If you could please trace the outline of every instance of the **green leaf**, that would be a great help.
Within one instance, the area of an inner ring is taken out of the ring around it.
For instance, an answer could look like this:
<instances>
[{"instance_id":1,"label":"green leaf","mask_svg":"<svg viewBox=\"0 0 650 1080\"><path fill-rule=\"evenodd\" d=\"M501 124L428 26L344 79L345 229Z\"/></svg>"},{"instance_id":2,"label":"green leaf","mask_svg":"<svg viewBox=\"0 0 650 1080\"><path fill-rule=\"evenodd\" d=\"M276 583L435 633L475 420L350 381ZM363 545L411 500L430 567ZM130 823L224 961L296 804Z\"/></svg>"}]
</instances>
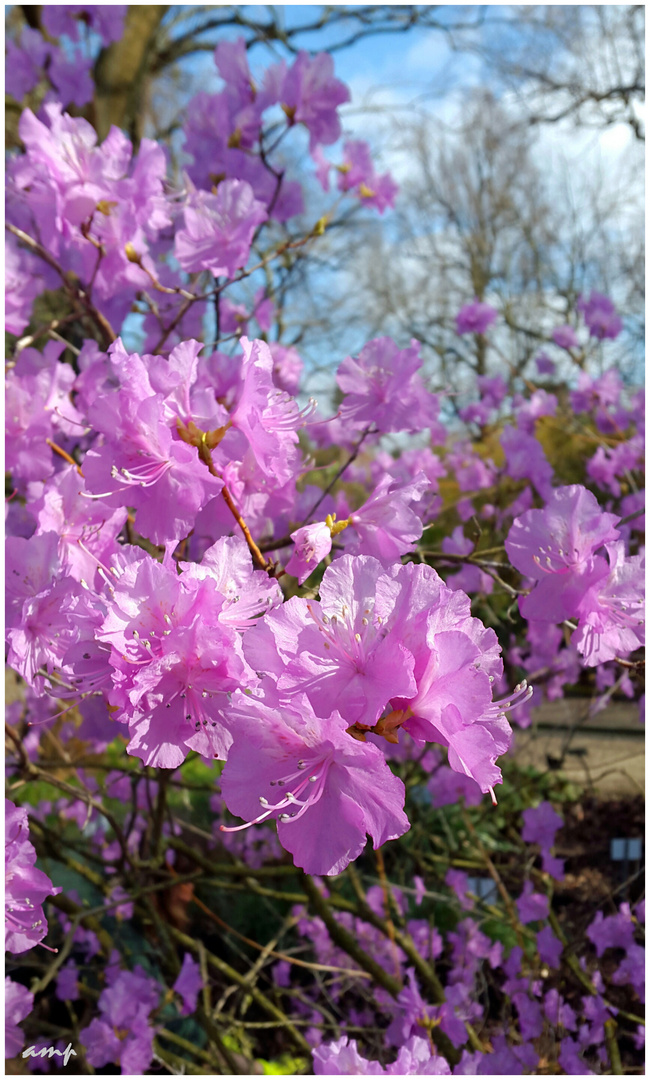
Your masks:
<instances>
[{"instance_id":1,"label":"green leaf","mask_svg":"<svg viewBox=\"0 0 650 1080\"><path fill-rule=\"evenodd\" d=\"M278 1058L271 1061L266 1061L262 1059L257 1059L257 1063L262 1066L264 1075L301 1075L306 1073L311 1067L311 1062L305 1058L299 1057L295 1057L285 1052Z\"/></svg>"}]
</instances>

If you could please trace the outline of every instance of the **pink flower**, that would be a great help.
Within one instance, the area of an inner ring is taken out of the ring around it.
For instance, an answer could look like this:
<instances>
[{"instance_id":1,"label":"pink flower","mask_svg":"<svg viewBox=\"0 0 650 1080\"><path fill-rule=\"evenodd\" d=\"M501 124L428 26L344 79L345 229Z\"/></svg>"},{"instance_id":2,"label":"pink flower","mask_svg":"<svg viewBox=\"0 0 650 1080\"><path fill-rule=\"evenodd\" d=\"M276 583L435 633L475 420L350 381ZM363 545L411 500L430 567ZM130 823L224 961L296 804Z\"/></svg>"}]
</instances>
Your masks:
<instances>
[{"instance_id":1,"label":"pink flower","mask_svg":"<svg viewBox=\"0 0 650 1080\"><path fill-rule=\"evenodd\" d=\"M541 375L545 374L548 375L554 375L556 370L556 364L544 353L540 353L535 361L538 372Z\"/></svg>"},{"instance_id":2,"label":"pink flower","mask_svg":"<svg viewBox=\"0 0 650 1080\"><path fill-rule=\"evenodd\" d=\"M496 758L508 749L512 732L504 714L511 701L492 701L492 681L503 673L496 634L471 617L469 597L447 589L432 567L394 564L388 571L373 557L344 555L326 569L320 589L321 604L295 597L247 633L244 644L247 660L255 670L265 670L284 697L306 693L316 713L327 717L335 707L347 723L373 726L385 711L402 714L400 724L418 740L432 741L448 747L450 767L476 780L484 793L501 780ZM524 683L516 688L512 700L526 699L528 692Z\"/></svg>"},{"instance_id":3,"label":"pink flower","mask_svg":"<svg viewBox=\"0 0 650 1080\"><path fill-rule=\"evenodd\" d=\"M108 6L100 5L47 5L43 12L42 18L43 26L52 37L68 36L74 41L78 41L78 27L80 17L101 36L103 43L107 45L114 41L118 41L122 36L127 9L126 5L117 4Z\"/></svg>"},{"instance_id":4,"label":"pink flower","mask_svg":"<svg viewBox=\"0 0 650 1080\"><path fill-rule=\"evenodd\" d=\"M623 327L622 320L617 314L613 303L608 297L593 290L588 298L580 297L577 304L578 310L582 311L591 336L601 340L608 338L616 339Z\"/></svg>"},{"instance_id":5,"label":"pink flower","mask_svg":"<svg viewBox=\"0 0 650 1080\"><path fill-rule=\"evenodd\" d=\"M469 333L484 334L487 330L497 319L498 313L495 308L476 299L471 303L462 307L456 318L457 331L460 335Z\"/></svg>"},{"instance_id":6,"label":"pink flower","mask_svg":"<svg viewBox=\"0 0 650 1080\"><path fill-rule=\"evenodd\" d=\"M548 917L549 907L549 901L546 895L535 893L532 882L526 881L523 892L516 902L517 909L521 922L525 924L531 922L544 920Z\"/></svg>"},{"instance_id":7,"label":"pink flower","mask_svg":"<svg viewBox=\"0 0 650 1080\"><path fill-rule=\"evenodd\" d=\"M45 285L43 275L45 268L41 260L19 246L11 233L5 235L5 327L8 332L15 335L21 334L28 324L31 316L32 305L35 298L44 291Z\"/></svg>"},{"instance_id":8,"label":"pink flower","mask_svg":"<svg viewBox=\"0 0 650 1080\"><path fill-rule=\"evenodd\" d=\"M547 459L542 445L534 436L519 428L508 425L502 431L500 442L505 454L504 473L516 480L526 479L531 481L542 498L549 499L552 492L551 483L553 476L553 470Z\"/></svg>"},{"instance_id":9,"label":"pink flower","mask_svg":"<svg viewBox=\"0 0 650 1080\"><path fill-rule=\"evenodd\" d=\"M378 719L392 694L412 694L415 690L412 672L413 658L397 638L389 633L388 622L399 592L399 587L377 560L369 557L344 555L326 569L320 588L321 603L296 597L284 604L246 634L244 644L246 657L253 669L266 671L277 683L279 691L285 696L303 692L307 694L315 711L327 716L335 708L349 725L359 721L371 725Z\"/></svg>"},{"instance_id":10,"label":"pink flower","mask_svg":"<svg viewBox=\"0 0 650 1080\"><path fill-rule=\"evenodd\" d=\"M298 578L300 586L329 552L332 546L332 537L329 525L324 522L319 522L314 524L300 528L290 535L294 542L294 547L291 557L285 568L286 572Z\"/></svg>"},{"instance_id":11,"label":"pink flower","mask_svg":"<svg viewBox=\"0 0 650 1080\"><path fill-rule=\"evenodd\" d=\"M515 519L505 542L506 551L514 567L537 583L531 594L520 600L520 609L525 618L559 622L576 614L577 605L588 589L595 571L598 578L603 571L594 567L593 556L597 549L618 537L617 516L602 512L593 494L579 484L553 489L544 510L530 510Z\"/></svg>"},{"instance_id":12,"label":"pink flower","mask_svg":"<svg viewBox=\"0 0 650 1080\"><path fill-rule=\"evenodd\" d=\"M562 944L555 936L550 926L545 926L537 935L537 946L541 961L551 967L556 968L559 966L563 948Z\"/></svg>"},{"instance_id":13,"label":"pink flower","mask_svg":"<svg viewBox=\"0 0 650 1080\"><path fill-rule=\"evenodd\" d=\"M328 145L336 142L342 132L337 110L338 106L350 100L349 89L334 77L334 65L331 55L322 52L312 58L302 50L285 76L280 95L280 100L290 124L303 123L310 131L310 145L312 149L318 144Z\"/></svg>"},{"instance_id":14,"label":"pink flower","mask_svg":"<svg viewBox=\"0 0 650 1080\"><path fill-rule=\"evenodd\" d=\"M75 374L69 365L57 361L63 348L59 342L50 341L42 353L28 347L21 353L16 367L8 372L6 384L6 468L11 471L14 484L22 492L30 481L45 481L54 471L53 454L46 442L48 438L60 442L62 437L78 434L82 428L81 417L69 398Z\"/></svg>"},{"instance_id":15,"label":"pink flower","mask_svg":"<svg viewBox=\"0 0 650 1080\"><path fill-rule=\"evenodd\" d=\"M200 971L200 966L189 953L185 953L181 970L172 988L182 999L182 1005L181 1014L185 1016L193 1013L196 1008L198 995L203 985L203 981Z\"/></svg>"},{"instance_id":16,"label":"pink flower","mask_svg":"<svg viewBox=\"0 0 650 1080\"><path fill-rule=\"evenodd\" d=\"M221 41L214 50L214 59L217 68L226 85L226 92L238 101L240 105L248 104L253 100L254 94L253 84L248 62L245 38L239 38L235 41Z\"/></svg>"},{"instance_id":17,"label":"pink flower","mask_svg":"<svg viewBox=\"0 0 650 1080\"><path fill-rule=\"evenodd\" d=\"M108 357L100 356L87 367L76 382L87 402L87 415L94 427L102 436L84 458L83 469L88 492L110 506L121 506L126 502L138 510L137 529L155 543L182 539L193 529L198 511L223 487L221 480L211 475L194 447L179 439L176 421L189 407L189 385L197 366L198 342L187 342L176 347L168 361L127 354L119 338L110 348ZM213 400L211 410L213 418L228 415Z\"/></svg>"},{"instance_id":18,"label":"pink flower","mask_svg":"<svg viewBox=\"0 0 650 1080\"><path fill-rule=\"evenodd\" d=\"M100 1018L93 1019L88 1027L83 1030L82 1035L89 1063L98 1068L111 1062L121 1062L123 1074L137 1075L145 1073L151 1061L154 1030L149 1023L149 1013L159 1004L160 986L138 966L131 972L107 968L109 984L102 992L99 999Z\"/></svg>"},{"instance_id":19,"label":"pink flower","mask_svg":"<svg viewBox=\"0 0 650 1080\"><path fill-rule=\"evenodd\" d=\"M58 536L58 548L61 565L65 572L78 581L84 580L92 586L95 582L99 562L108 563L118 548L116 539L126 520L128 513L126 507L118 508L111 512L97 502L83 496L85 485L76 468L71 465L65 467L47 482L42 496L33 507L38 523L37 533L55 532Z\"/></svg>"},{"instance_id":20,"label":"pink flower","mask_svg":"<svg viewBox=\"0 0 650 1080\"><path fill-rule=\"evenodd\" d=\"M374 206L382 214L387 207L392 207L399 188L388 173L379 177L375 172L368 143L358 140L344 142L344 160L337 168L339 173L338 186L341 191L355 190L364 204Z\"/></svg>"},{"instance_id":21,"label":"pink flower","mask_svg":"<svg viewBox=\"0 0 650 1080\"><path fill-rule=\"evenodd\" d=\"M19 46L13 40L6 40L6 81L5 90L19 102L32 90L44 76L45 65L52 51L51 47L45 42L39 31L25 25L22 29Z\"/></svg>"},{"instance_id":22,"label":"pink flower","mask_svg":"<svg viewBox=\"0 0 650 1080\"><path fill-rule=\"evenodd\" d=\"M42 941L47 933L48 926L41 906L47 896L58 894L62 889L55 888L47 875L36 868L36 852L29 839L28 813L5 798L5 891L6 933L5 948L11 953L23 953Z\"/></svg>"},{"instance_id":23,"label":"pink flower","mask_svg":"<svg viewBox=\"0 0 650 1080\"><path fill-rule=\"evenodd\" d=\"M283 847L292 853L295 864L311 874L338 874L362 852L369 832L375 848L409 830L409 821L403 811L405 791L402 783L392 772L378 747L355 740L347 733L345 720L335 710L325 718L317 717L303 693L284 703L273 695L264 700L237 692L232 697L232 742L221 778L222 794L230 812L248 820L244 828L273 816L277 819L278 837Z\"/></svg>"},{"instance_id":24,"label":"pink flower","mask_svg":"<svg viewBox=\"0 0 650 1080\"><path fill-rule=\"evenodd\" d=\"M57 550L58 538L56 532L46 532L27 539L20 537L9 537L6 542L6 597L7 603L6 634L9 644L8 661L39 693L43 693L44 677L38 673L41 668L50 671L61 667L68 647L75 641L80 628L71 617L79 601L81 590L72 578L62 576Z\"/></svg>"},{"instance_id":25,"label":"pink flower","mask_svg":"<svg viewBox=\"0 0 650 1080\"><path fill-rule=\"evenodd\" d=\"M604 916L602 911L598 911L593 921L586 931L586 935L596 948L596 954L600 959L607 948L619 948L627 950L634 944L634 925L630 911L629 904L622 904L617 914L609 916Z\"/></svg>"},{"instance_id":26,"label":"pink flower","mask_svg":"<svg viewBox=\"0 0 650 1080\"><path fill-rule=\"evenodd\" d=\"M556 832L564 825L562 817L554 811L549 801L543 801L537 807L524 810L522 815L524 823L522 831L522 839L527 842L539 844L542 850L550 851L555 839Z\"/></svg>"},{"instance_id":27,"label":"pink flower","mask_svg":"<svg viewBox=\"0 0 650 1080\"><path fill-rule=\"evenodd\" d=\"M349 516L351 531L346 531L342 537L346 550L375 557L386 563L393 562L414 549L414 544L422 535L422 520L410 506L411 502L420 500L429 488L429 482L424 473L419 472L413 481L402 483L388 475L382 479L366 502Z\"/></svg>"},{"instance_id":28,"label":"pink flower","mask_svg":"<svg viewBox=\"0 0 650 1080\"><path fill-rule=\"evenodd\" d=\"M542 389L537 389L527 399L517 394L513 400L513 406L516 410L517 426L518 430L530 435L534 434L536 420L541 417L555 415L558 403L556 396Z\"/></svg>"},{"instance_id":29,"label":"pink flower","mask_svg":"<svg viewBox=\"0 0 650 1080\"><path fill-rule=\"evenodd\" d=\"M446 575L446 582L449 588L456 590L460 589L467 593L481 592L488 596L493 590L494 581L487 573L477 566L465 564L457 572ZM460 524L453 531L451 537L444 537L441 543L441 548L443 552L467 555L473 551L474 543L464 536L463 528Z\"/></svg>"},{"instance_id":30,"label":"pink flower","mask_svg":"<svg viewBox=\"0 0 650 1080\"><path fill-rule=\"evenodd\" d=\"M482 801L482 793L480 788L472 778L443 765L438 767L428 780L426 785L432 797L432 806L436 808L457 803L463 798L467 806L479 805Z\"/></svg>"},{"instance_id":31,"label":"pink flower","mask_svg":"<svg viewBox=\"0 0 650 1080\"><path fill-rule=\"evenodd\" d=\"M378 1061L371 1062L359 1054L356 1040L344 1036L334 1042L322 1044L313 1050L313 1066L315 1075L377 1075L384 1072Z\"/></svg>"},{"instance_id":32,"label":"pink flower","mask_svg":"<svg viewBox=\"0 0 650 1080\"><path fill-rule=\"evenodd\" d=\"M96 423L106 430L105 441L88 452L84 460L84 472L87 488L98 498L105 499L109 506L121 505L126 501L137 509L137 529L155 544L184 538L193 528L198 511L222 489L222 481L212 476L199 458L195 447L174 439L170 428L161 423L161 399L157 394L139 403L124 392L103 400L104 419Z\"/></svg>"},{"instance_id":33,"label":"pink flower","mask_svg":"<svg viewBox=\"0 0 650 1080\"><path fill-rule=\"evenodd\" d=\"M339 175L337 185L340 191L348 191L358 186L372 176L374 172L369 144L361 140L349 140L344 143L343 150L343 161L337 168Z\"/></svg>"},{"instance_id":34,"label":"pink flower","mask_svg":"<svg viewBox=\"0 0 650 1080\"><path fill-rule=\"evenodd\" d=\"M228 426L240 431L247 438L254 461L267 480L272 480L275 486L281 486L293 479L299 459L297 429L304 425L306 415L314 408L313 402L302 412L290 396L276 387L273 381L273 357L268 345L262 340L249 341L245 336L240 340L244 351L242 392L236 407L230 415ZM229 448L227 442L218 448L224 455Z\"/></svg>"},{"instance_id":35,"label":"pink flower","mask_svg":"<svg viewBox=\"0 0 650 1080\"><path fill-rule=\"evenodd\" d=\"M296 349L290 346L285 346L275 342L270 342L269 347L273 360L273 380L280 389L293 396L297 395L304 364Z\"/></svg>"},{"instance_id":36,"label":"pink flower","mask_svg":"<svg viewBox=\"0 0 650 1080\"><path fill-rule=\"evenodd\" d=\"M500 375L492 377L486 376L477 376L477 385L481 396L481 400L492 408L497 409L508 393L508 385Z\"/></svg>"},{"instance_id":37,"label":"pink flower","mask_svg":"<svg viewBox=\"0 0 650 1080\"><path fill-rule=\"evenodd\" d=\"M32 1011L34 1000L34 996L24 985L14 982L9 976L5 976L5 1055L7 1059L12 1058L19 1054L24 1047L25 1039L24 1033L18 1026Z\"/></svg>"},{"instance_id":38,"label":"pink flower","mask_svg":"<svg viewBox=\"0 0 650 1080\"><path fill-rule=\"evenodd\" d=\"M340 411L343 422L352 423L356 426L373 425L381 432L422 430L432 422L432 416L426 415L428 394L417 372L423 363L419 353L419 343L413 341L409 348L401 350L390 337L375 339L364 346L357 358L347 357L338 368L337 383L345 395Z\"/></svg>"},{"instance_id":39,"label":"pink flower","mask_svg":"<svg viewBox=\"0 0 650 1080\"><path fill-rule=\"evenodd\" d=\"M401 1046L396 1061L384 1068L378 1061L370 1061L359 1054L356 1041L345 1036L335 1042L320 1045L313 1052L314 1074L322 1075L450 1075L450 1066L444 1057L431 1054L430 1044L425 1038L413 1035Z\"/></svg>"},{"instance_id":40,"label":"pink flower","mask_svg":"<svg viewBox=\"0 0 650 1080\"><path fill-rule=\"evenodd\" d=\"M62 103L67 105L71 104L81 107L92 99L94 91L94 84L91 74L92 62L91 58L85 56L81 50L76 49L69 57L59 49L53 49L47 74L56 92L56 96Z\"/></svg>"},{"instance_id":41,"label":"pink flower","mask_svg":"<svg viewBox=\"0 0 650 1080\"><path fill-rule=\"evenodd\" d=\"M552 332L552 339L558 346L568 350L572 348L578 347L579 343L574 329L569 325L563 325L555 328Z\"/></svg>"},{"instance_id":42,"label":"pink flower","mask_svg":"<svg viewBox=\"0 0 650 1080\"><path fill-rule=\"evenodd\" d=\"M255 199L252 187L243 180L225 180L219 185L216 195L203 191L196 192L184 210L185 229L177 231L174 252L182 268L189 272L208 270L215 276L233 277L238 268L245 266L256 227L268 218L266 207Z\"/></svg>"},{"instance_id":43,"label":"pink flower","mask_svg":"<svg viewBox=\"0 0 650 1080\"><path fill-rule=\"evenodd\" d=\"M209 759L225 757L231 740L227 718L228 694L238 687L255 685L255 676L243 659L241 639L232 623L239 620L219 587L220 581L210 573L210 561L199 572L178 574L176 569L145 556L125 568L114 583L108 614L96 633L97 640L111 645L110 662L113 672L113 685L108 701L117 708L114 719L129 726L129 751L149 765L173 769L182 763L191 748ZM258 599L257 611L265 607L264 593Z\"/></svg>"},{"instance_id":44,"label":"pink flower","mask_svg":"<svg viewBox=\"0 0 650 1080\"><path fill-rule=\"evenodd\" d=\"M509 748L512 733L504 711L528 695L525 683L515 688L511 701L492 701L492 682L503 674L496 635L471 616L469 597L447 588L432 568L411 563L394 569L393 574L402 586L389 628L414 657L417 693L409 698L396 695L391 700L392 709L405 711L403 726L416 739L435 742L448 747L449 764L456 771L474 779L484 793L502 778L495 760Z\"/></svg>"},{"instance_id":45,"label":"pink flower","mask_svg":"<svg viewBox=\"0 0 650 1080\"><path fill-rule=\"evenodd\" d=\"M76 963L72 959L60 968L56 981L56 997L61 1001L77 1001L80 995L79 988L79 971Z\"/></svg>"},{"instance_id":46,"label":"pink flower","mask_svg":"<svg viewBox=\"0 0 650 1080\"><path fill-rule=\"evenodd\" d=\"M578 628L572 640L587 666L595 666L631 652L644 645L644 602L645 562L643 554L626 558L624 541L604 545L608 560L598 556L593 560L594 570L585 594L578 600L574 613L579 616Z\"/></svg>"}]
</instances>

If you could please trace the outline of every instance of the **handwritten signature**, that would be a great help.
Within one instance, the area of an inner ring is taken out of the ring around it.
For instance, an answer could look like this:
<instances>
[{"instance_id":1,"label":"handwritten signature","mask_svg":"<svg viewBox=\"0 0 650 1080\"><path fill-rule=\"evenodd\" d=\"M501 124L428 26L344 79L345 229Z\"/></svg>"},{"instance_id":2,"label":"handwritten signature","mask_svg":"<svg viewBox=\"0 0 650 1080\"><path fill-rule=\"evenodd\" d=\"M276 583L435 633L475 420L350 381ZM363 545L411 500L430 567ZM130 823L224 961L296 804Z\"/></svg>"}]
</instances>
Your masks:
<instances>
[{"instance_id":1,"label":"handwritten signature","mask_svg":"<svg viewBox=\"0 0 650 1080\"><path fill-rule=\"evenodd\" d=\"M56 1056L63 1058L63 1065L66 1067L71 1056L77 1056L77 1055L70 1042L64 1051L59 1050L54 1047L44 1047L37 1051L36 1046L31 1046L22 1052L22 1058L34 1057L49 1058Z\"/></svg>"}]
</instances>

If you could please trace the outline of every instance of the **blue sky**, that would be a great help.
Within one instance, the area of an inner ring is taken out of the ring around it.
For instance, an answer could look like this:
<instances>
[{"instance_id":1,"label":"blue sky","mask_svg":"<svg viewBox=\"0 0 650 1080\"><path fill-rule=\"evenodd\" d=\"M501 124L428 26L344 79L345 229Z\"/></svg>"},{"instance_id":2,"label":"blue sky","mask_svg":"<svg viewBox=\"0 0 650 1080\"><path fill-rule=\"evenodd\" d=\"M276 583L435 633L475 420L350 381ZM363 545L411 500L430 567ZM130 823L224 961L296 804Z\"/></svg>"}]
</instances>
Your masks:
<instances>
[{"instance_id":1,"label":"blue sky","mask_svg":"<svg viewBox=\"0 0 650 1080\"><path fill-rule=\"evenodd\" d=\"M352 102L341 110L345 134L368 139L377 155L382 171L388 168L399 182L408 177L410 160L397 150L387 121L396 115L410 116L415 107L425 109L437 123L453 127L462 113L462 94L480 83L495 89L495 80L473 54L453 52L443 31L417 26L406 32L368 36L351 46L333 53L336 74L351 88ZM627 125L619 124L597 130L577 129L569 122L538 129L534 156L552 176L571 172L574 200L581 203L581 182L599 173L604 189L639 177L643 159ZM190 57L185 64L196 90L216 91L222 87L210 51ZM296 44L314 49L327 47L349 32L350 27L328 27L296 40ZM323 8L316 5L285 5L281 10L288 25L302 25L317 19ZM250 51L252 74L258 75L275 59L288 54L281 47L273 52L260 43ZM494 28L481 30L506 40L499 21L509 9L495 5L487 9L487 23L494 21ZM474 9L452 5L437 10L436 17L450 21L468 17ZM629 214L639 213L640 188L629 184ZM246 15L266 21L266 7L246 5ZM219 32L219 39L240 37L241 30L231 27ZM585 41L584 51L589 63L598 63ZM336 147L327 155L336 160ZM614 219L611 228L619 227Z\"/></svg>"}]
</instances>

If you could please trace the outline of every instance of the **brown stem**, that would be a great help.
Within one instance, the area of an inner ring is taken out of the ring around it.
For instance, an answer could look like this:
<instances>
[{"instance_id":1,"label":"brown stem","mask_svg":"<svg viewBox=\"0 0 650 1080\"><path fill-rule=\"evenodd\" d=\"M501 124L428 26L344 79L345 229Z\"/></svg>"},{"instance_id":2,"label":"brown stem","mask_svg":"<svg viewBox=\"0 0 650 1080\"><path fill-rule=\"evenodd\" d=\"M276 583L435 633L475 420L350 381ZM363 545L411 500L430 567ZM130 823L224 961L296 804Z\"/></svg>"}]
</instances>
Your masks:
<instances>
[{"instance_id":1,"label":"brown stem","mask_svg":"<svg viewBox=\"0 0 650 1080\"><path fill-rule=\"evenodd\" d=\"M501 878L491 858L479 837L466 809L462 806L461 813L464 824L470 833L490 875L495 884L504 903L517 937L520 947L524 948L524 943L521 923L519 919L516 907Z\"/></svg>"},{"instance_id":2,"label":"brown stem","mask_svg":"<svg viewBox=\"0 0 650 1080\"><path fill-rule=\"evenodd\" d=\"M222 495L237 523L240 527L243 533L252 555L253 559L262 570L269 570L269 565L261 551L253 539L249 529L233 501L227 486L224 484L222 491Z\"/></svg>"},{"instance_id":3,"label":"brown stem","mask_svg":"<svg viewBox=\"0 0 650 1080\"><path fill-rule=\"evenodd\" d=\"M337 966L309 962L265 946L242 934L232 927L215 913L194 894L191 901L214 922L233 936L266 955L285 961L292 965L299 966L311 970L324 971L332 973L351 975L357 977L368 977L366 973ZM174 869L170 867L170 873L175 874Z\"/></svg>"},{"instance_id":4,"label":"brown stem","mask_svg":"<svg viewBox=\"0 0 650 1080\"><path fill-rule=\"evenodd\" d=\"M84 909L64 895L48 897L48 903L69 916L78 919L81 926L94 932L106 957L110 957L113 947L113 940L96 917L85 914Z\"/></svg>"},{"instance_id":5,"label":"brown stem","mask_svg":"<svg viewBox=\"0 0 650 1080\"><path fill-rule=\"evenodd\" d=\"M336 920L328 904L308 874L302 874L302 883L312 908L325 924L332 941L341 948L366 971L371 975L375 982L388 991L393 998L397 998L402 989L400 981L387 973L382 966L360 947L356 937Z\"/></svg>"},{"instance_id":6,"label":"brown stem","mask_svg":"<svg viewBox=\"0 0 650 1080\"><path fill-rule=\"evenodd\" d=\"M65 461L74 466L81 477L84 475L81 468L75 460L62 448L52 440L50 438L46 438L46 442L54 452L61 456Z\"/></svg>"},{"instance_id":7,"label":"brown stem","mask_svg":"<svg viewBox=\"0 0 650 1080\"><path fill-rule=\"evenodd\" d=\"M116 335L105 316L94 307L87 292L80 288L74 288L65 272L45 247L22 230L9 223L5 223L6 229L52 267L61 277L65 289L74 304L80 304L97 325L104 336L104 347L116 340Z\"/></svg>"},{"instance_id":8,"label":"brown stem","mask_svg":"<svg viewBox=\"0 0 650 1080\"><path fill-rule=\"evenodd\" d=\"M19 339L15 348L15 357L17 357L22 350L33 345L38 338L49 333L51 333L68 324L75 321L78 317L77 312L73 314L54 319L48 325L35 330L33 333Z\"/></svg>"},{"instance_id":9,"label":"brown stem","mask_svg":"<svg viewBox=\"0 0 650 1080\"><path fill-rule=\"evenodd\" d=\"M348 458L339 469L331 481L326 487L302 523L303 526L309 522L325 498L331 491L345 471L356 459L363 443L368 434L371 432L372 424L366 428L357 442Z\"/></svg>"},{"instance_id":10,"label":"brown stem","mask_svg":"<svg viewBox=\"0 0 650 1080\"><path fill-rule=\"evenodd\" d=\"M302 1034L297 1030L283 1011L276 1005L257 987L251 985L247 978L220 958L206 950L206 958L209 965L232 983L235 983L252 996L255 1001L268 1015L281 1022L294 1045L302 1053L307 1054L311 1059L311 1047ZM192 938L170 925L168 929L169 934L180 944L195 954L199 953L199 944Z\"/></svg>"},{"instance_id":11,"label":"brown stem","mask_svg":"<svg viewBox=\"0 0 650 1080\"><path fill-rule=\"evenodd\" d=\"M237 508L227 487L222 478L217 471L212 460L210 448L204 438L198 447L199 456L206 466L212 476L222 481L223 485L221 493L232 514L243 533L254 560L261 569L267 571L270 567L253 538L241 514Z\"/></svg>"},{"instance_id":12,"label":"brown stem","mask_svg":"<svg viewBox=\"0 0 650 1080\"><path fill-rule=\"evenodd\" d=\"M40 779L53 786L75 799L80 800L96 810L107 820L113 831L120 847L123 861L128 861L129 856L124 835L116 819L103 803L95 799L85 787L76 787L38 767L27 758L18 735L10 725L5 724L6 732L21 758L21 770L31 779Z\"/></svg>"}]
</instances>

